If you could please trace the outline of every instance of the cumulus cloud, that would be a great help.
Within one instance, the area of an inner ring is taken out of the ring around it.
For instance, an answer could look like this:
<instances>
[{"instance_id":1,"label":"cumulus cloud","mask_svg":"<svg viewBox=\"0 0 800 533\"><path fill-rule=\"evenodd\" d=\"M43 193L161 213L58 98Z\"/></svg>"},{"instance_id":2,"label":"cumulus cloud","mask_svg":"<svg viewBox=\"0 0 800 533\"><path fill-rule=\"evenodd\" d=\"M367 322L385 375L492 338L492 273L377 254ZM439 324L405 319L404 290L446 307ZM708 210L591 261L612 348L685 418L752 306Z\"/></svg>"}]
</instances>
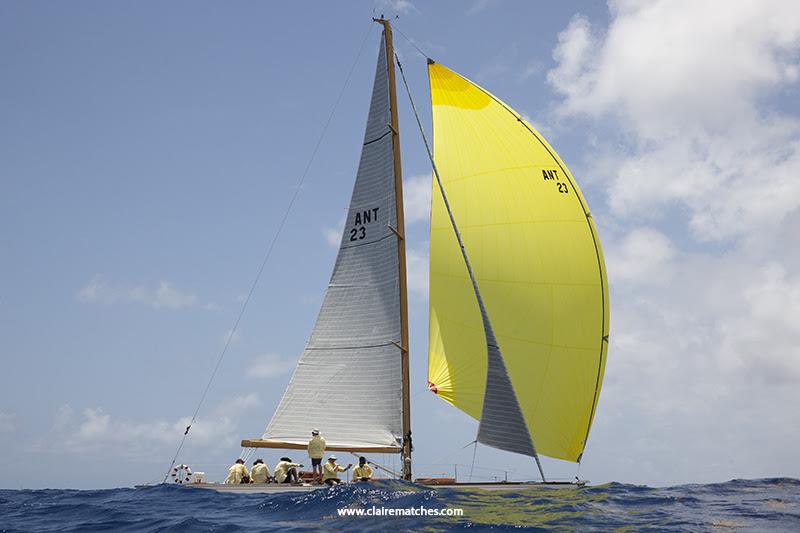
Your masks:
<instances>
[{"instance_id":1,"label":"cumulus cloud","mask_svg":"<svg viewBox=\"0 0 800 533\"><path fill-rule=\"evenodd\" d=\"M256 356L251 362L247 370L247 375L252 378L273 378L291 372L294 368L296 363L296 359L284 357L276 353L267 353Z\"/></svg>"},{"instance_id":2,"label":"cumulus cloud","mask_svg":"<svg viewBox=\"0 0 800 533\"><path fill-rule=\"evenodd\" d=\"M384 14L387 18L392 18L393 15L398 14L420 13L420 11L411 0L380 0L378 5L379 9L387 10Z\"/></svg>"},{"instance_id":3,"label":"cumulus cloud","mask_svg":"<svg viewBox=\"0 0 800 533\"><path fill-rule=\"evenodd\" d=\"M407 280L408 290L411 297L423 301L427 301L429 290L429 249L426 242L420 249L412 248L408 248L406 256L407 270Z\"/></svg>"},{"instance_id":4,"label":"cumulus cloud","mask_svg":"<svg viewBox=\"0 0 800 533\"><path fill-rule=\"evenodd\" d=\"M682 313L707 326L708 344L698 348L714 354L721 345L732 359L742 345L754 351L757 344L744 342L743 320L772 333L764 336L747 327L747 335L760 337L759 359L790 374L785 339L794 339L791 329L776 329L752 314L768 293L772 307L792 308L794 275L784 265L788 260L786 248L765 243L779 238L781 225L800 207L800 119L775 101L776 91L798 82L792 68L800 53L800 17L784 16L792 11L787 3L740 2L721 12L715 3L695 2L688 17L689 3L656 1L640 3L612 2L612 21L605 31L594 30L587 19L577 15L560 35L554 54L557 64L547 77L562 98L558 111L577 120L593 121L593 129L607 127L626 131L622 137L609 136L614 147L604 147L615 163L604 162L612 227L631 227L627 234L605 239L611 286L623 291L635 285L637 296L659 302L661 313ZM763 272L772 272L771 283L783 289L769 292L753 285ZM754 254L753 242L775 254L768 258ZM724 243L728 251L704 247L709 242ZM737 365L717 359L727 369Z\"/></svg>"},{"instance_id":5,"label":"cumulus cloud","mask_svg":"<svg viewBox=\"0 0 800 533\"><path fill-rule=\"evenodd\" d=\"M790 2L739 2L722 10L716 2L659 2L612 2L612 23L605 33L592 28L586 17L576 16L561 34L553 55L558 65L547 74L552 87L563 97L557 109L564 116L615 120L622 128L626 144L617 155L618 167L610 169L609 203L616 215L653 218L677 202L688 208L691 230L702 240L724 240L739 237L750 228L773 225L800 204L800 182L793 178L800 173L800 120L769 105L769 97L797 86L797 54L800 43L800 17L788 15L795 12Z\"/></svg>"},{"instance_id":6,"label":"cumulus cloud","mask_svg":"<svg viewBox=\"0 0 800 533\"><path fill-rule=\"evenodd\" d=\"M644 136L655 138L672 129L682 132L699 127L726 126L752 114L754 100L764 91L797 81L796 49L800 32L800 17L795 16L792 1L742 1L721 9L718 1L673 1L657 0L646 2L611 2L612 24L603 34L593 28L584 16L576 16L560 36L554 57L559 65L549 73L548 79L565 98L563 112L597 114L618 113L630 121L628 125Z\"/></svg>"},{"instance_id":7,"label":"cumulus cloud","mask_svg":"<svg viewBox=\"0 0 800 533\"><path fill-rule=\"evenodd\" d=\"M326 226L322 228L322 233L328 245L333 248L338 249L341 243L346 220L346 216L342 216L336 225L332 226Z\"/></svg>"},{"instance_id":8,"label":"cumulus cloud","mask_svg":"<svg viewBox=\"0 0 800 533\"><path fill-rule=\"evenodd\" d=\"M622 241L615 246L611 247L606 256L607 268L612 282L657 283L664 283L670 280L673 274L673 262L675 251L669 238L657 230L645 227L636 228L626 235Z\"/></svg>"},{"instance_id":9,"label":"cumulus cloud","mask_svg":"<svg viewBox=\"0 0 800 533\"><path fill-rule=\"evenodd\" d=\"M250 393L249 394L236 396L225 399L214 409L213 413L220 417L222 416L239 413L248 409L261 405L260 399L256 393Z\"/></svg>"},{"instance_id":10,"label":"cumulus cloud","mask_svg":"<svg viewBox=\"0 0 800 533\"><path fill-rule=\"evenodd\" d=\"M154 287L149 287L142 285L134 286L110 283L100 278L95 278L77 292L78 301L108 305L120 302L142 304L157 309L176 309L195 306L198 302L197 296L192 293L182 291L174 287L172 283L162 280Z\"/></svg>"},{"instance_id":11,"label":"cumulus cloud","mask_svg":"<svg viewBox=\"0 0 800 533\"><path fill-rule=\"evenodd\" d=\"M58 409L48 437L34 443L34 449L41 451L53 449L74 454L94 453L102 450L113 455L130 456L146 453L166 453L165 450L176 444L176 440L185 430L192 417L187 416L171 420L162 419L152 420L135 420L114 417L99 407L87 407L79 412L66 403ZM193 444L200 446L235 446L237 442L234 433L238 417L245 411L261 403L255 393L223 400L207 417L200 417L192 424L191 435Z\"/></svg>"},{"instance_id":12,"label":"cumulus cloud","mask_svg":"<svg viewBox=\"0 0 800 533\"><path fill-rule=\"evenodd\" d=\"M409 225L430 219L431 200L431 174L423 174L414 176L404 180L403 189L403 197L405 222Z\"/></svg>"},{"instance_id":13,"label":"cumulus cloud","mask_svg":"<svg viewBox=\"0 0 800 533\"><path fill-rule=\"evenodd\" d=\"M594 27L586 17L576 16L560 34L548 80L559 97L555 109L565 123L593 133L582 165L595 175L586 182L605 191L606 206L593 205L601 230L611 289L611 344L597 428L588 452L608 446L607 457L637 457L635 468L621 460L614 467L642 481L682 482L781 472L764 452L777 456L787 453L786 443L797 441L800 419L790 407L800 402L800 255L796 246L800 223L800 123L796 105L787 105L786 95L796 98L800 49L800 17L791 2L739 2L720 8L720 3L652 0L645 2L611 1L609 26ZM726 457L719 458L720 443L726 443Z\"/></svg>"},{"instance_id":14,"label":"cumulus cloud","mask_svg":"<svg viewBox=\"0 0 800 533\"><path fill-rule=\"evenodd\" d=\"M722 341L717 352L722 367L729 370L742 370L771 384L797 382L800 377L800 292L800 276L791 277L779 263L768 263L760 273L741 287L742 304L732 313L722 318L717 325L719 336Z\"/></svg>"}]
</instances>

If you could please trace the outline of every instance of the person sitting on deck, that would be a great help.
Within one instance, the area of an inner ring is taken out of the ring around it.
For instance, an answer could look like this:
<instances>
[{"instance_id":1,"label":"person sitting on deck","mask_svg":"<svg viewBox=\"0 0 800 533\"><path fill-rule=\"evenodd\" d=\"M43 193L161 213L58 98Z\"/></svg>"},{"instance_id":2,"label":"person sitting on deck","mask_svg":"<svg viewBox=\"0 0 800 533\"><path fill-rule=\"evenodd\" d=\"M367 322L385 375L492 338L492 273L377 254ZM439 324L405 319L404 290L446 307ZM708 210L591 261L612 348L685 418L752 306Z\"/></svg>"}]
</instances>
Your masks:
<instances>
[{"instance_id":1,"label":"person sitting on deck","mask_svg":"<svg viewBox=\"0 0 800 533\"><path fill-rule=\"evenodd\" d=\"M263 461L261 458L255 460L251 469L251 483L268 483L270 479L270 472L268 467Z\"/></svg>"},{"instance_id":2,"label":"person sitting on deck","mask_svg":"<svg viewBox=\"0 0 800 533\"><path fill-rule=\"evenodd\" d=\"M338 472L344 472L353 466L349 463L347 467L343 467L337 464L335 455L331 455L324 466L323 482L331 486L340 483L341 481L338 477Z\"/></svg>"},{"instance_id":3,"label":"person sitting on deck","mask_svg":"<svg viewBox=\"0 0 800 533\"><path fill-rule=\"evenodd\" d=\"M372 469L367 463L366 458L362 456L359 459L359 465L353 469L353 480L358 482L359 481L371 481L373 473Z\"/></svg>"},{"instance_id":4,"label":"person sitting on deck","mask_svg":"<svg viewBox=\"0 0 800 533\"><path fill-rule=\"evenodd\" d=\"M224 482L226 484L239 484L243 482L249 482L249 478L250 474L244 464L244 460L240 458L229 468L228 475ZM247 481L243 480L247 479Z\"/></svg>"},{"instance_id":5,"label":"person sitting on deck","mask_svg":"<svg viewBox=\"0 0 800 533\"><path fill-rule=\"evenodd\" d=\"M289 457L282 457L280 461L276 466L274 472L274 478L277 483L289 483L298 484L299 482L297 471L296 469L304 465L293 463Z\"/></svg>"},{"instance_id":6,"label":"person sitting on deck","mask_svg":"<svg viewBox=\"0 0 800 533\"><path fill-rule=\"evenodd\" d=\"M312 436L308 443L308 454L311 460L312 469L315 481L322 484L322 458L323 458L326 446L326 441L320 434L318 429L315 428L311 430Z\"/></svg>"}]
</instances>

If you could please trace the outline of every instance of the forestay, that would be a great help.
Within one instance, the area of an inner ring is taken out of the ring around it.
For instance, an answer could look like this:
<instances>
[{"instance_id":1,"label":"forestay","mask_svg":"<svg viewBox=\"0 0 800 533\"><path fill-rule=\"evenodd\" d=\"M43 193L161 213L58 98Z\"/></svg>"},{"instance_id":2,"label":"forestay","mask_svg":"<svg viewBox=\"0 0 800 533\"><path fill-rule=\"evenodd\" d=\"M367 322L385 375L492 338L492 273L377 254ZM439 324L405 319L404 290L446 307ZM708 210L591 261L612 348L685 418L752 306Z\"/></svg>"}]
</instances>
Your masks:
<instances>
[{"instance_id":1,"label":"forestay","mask_svg":"<svg viewBox=\"0 0 800 533\"><path fill-rule=\"evenodd\" d=\"M263 435L263 439L292 444L306 444L313 427L319 428L330 447L355 448L400 448L402 442L400 321L398 249L396 226L395 180L386 51L384 39L381 40L372 97L359 167L336 263L315 326L278 408Z\"/></svg>"}]
</instances>

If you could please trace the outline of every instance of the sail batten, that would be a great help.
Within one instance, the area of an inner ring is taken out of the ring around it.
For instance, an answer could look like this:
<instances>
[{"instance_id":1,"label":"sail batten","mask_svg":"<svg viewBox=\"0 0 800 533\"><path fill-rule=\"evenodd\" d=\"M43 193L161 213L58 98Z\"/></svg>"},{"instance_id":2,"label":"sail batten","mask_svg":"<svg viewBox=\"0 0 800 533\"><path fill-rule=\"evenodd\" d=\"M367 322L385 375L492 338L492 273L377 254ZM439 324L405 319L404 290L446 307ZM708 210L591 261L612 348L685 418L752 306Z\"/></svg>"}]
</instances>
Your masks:
<instances>
[{"instance_id":1,"label":"sail batten","mask_svg":"<svg viewBox=\"0 0 800 533\"><path fill-rule=\"evenodd\" d=\"M284 395L261 439L246 442L277 448L281 443L295 447L307 442L312 428L318 428L325 437L330 449L349 450L400 450L402 445L402 404L401 331L398 237L392 228L397 227L398 215L395 189L394 142L392 134L388 70L385 41L381 39L373 90L358 170L335 265L316 323Z\"/></svg>"},{"instance_id":2,"label":"sail batten","mask_svg":"<svg viewBox=\"0 0 800 533\"><path fill-rule=\"evenodd\" d=\"M551 147L517 112L483 89L439 64L429 64L433 113L436 162L473 265L474 279L485 301L485 310L470 300L470 284L442 199L432 196L430 280L429 387L447 401L480 420L479 433L489 426L486 417L507 417L501 410L487 411L487 403L498 403L508 396L494 360L503 362L529 433L540 454L577 462L584 449L602 383L608 331L608 300L602 252L588 207L572 175ZM488 314L501 356L486 348L483 314ZM518 446L496 435L494 446L512 451Z\"/></svg>"}]
</instances>

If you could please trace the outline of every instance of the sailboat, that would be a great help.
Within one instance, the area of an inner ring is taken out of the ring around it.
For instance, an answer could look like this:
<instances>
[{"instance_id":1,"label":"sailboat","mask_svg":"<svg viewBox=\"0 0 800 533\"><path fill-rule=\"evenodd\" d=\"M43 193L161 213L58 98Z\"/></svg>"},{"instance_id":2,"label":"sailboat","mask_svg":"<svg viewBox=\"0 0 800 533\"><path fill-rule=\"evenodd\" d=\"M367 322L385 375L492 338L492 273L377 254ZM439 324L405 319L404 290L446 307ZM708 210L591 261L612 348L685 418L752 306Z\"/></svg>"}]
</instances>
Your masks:
<instances>
[{"instance_id":1,"label":"sailboat","mask_svg":"<svg viewBox=\"0 0 800 533\"><path fill-rule=\"evenodd\" d=\"M432 153L420 127L433 169L430 238L430 290L428 390L479 421L476 442L534 458L545 483L539 455L579 463L590 431L603 378L609 336L609 301L605 267L596 226L577 183L556 152L525 118L489 92L441 64L428 59L434 142ZM395 62L391 23L382 17L376 20L383 28L361 157L335 265L316 323L283 396L262 436L241 441L244 448L306 449L311 429L318 428L327 441L327 451L401 455L402 479L413 480L405 238Z\"/></svg>"}]
</instances>

